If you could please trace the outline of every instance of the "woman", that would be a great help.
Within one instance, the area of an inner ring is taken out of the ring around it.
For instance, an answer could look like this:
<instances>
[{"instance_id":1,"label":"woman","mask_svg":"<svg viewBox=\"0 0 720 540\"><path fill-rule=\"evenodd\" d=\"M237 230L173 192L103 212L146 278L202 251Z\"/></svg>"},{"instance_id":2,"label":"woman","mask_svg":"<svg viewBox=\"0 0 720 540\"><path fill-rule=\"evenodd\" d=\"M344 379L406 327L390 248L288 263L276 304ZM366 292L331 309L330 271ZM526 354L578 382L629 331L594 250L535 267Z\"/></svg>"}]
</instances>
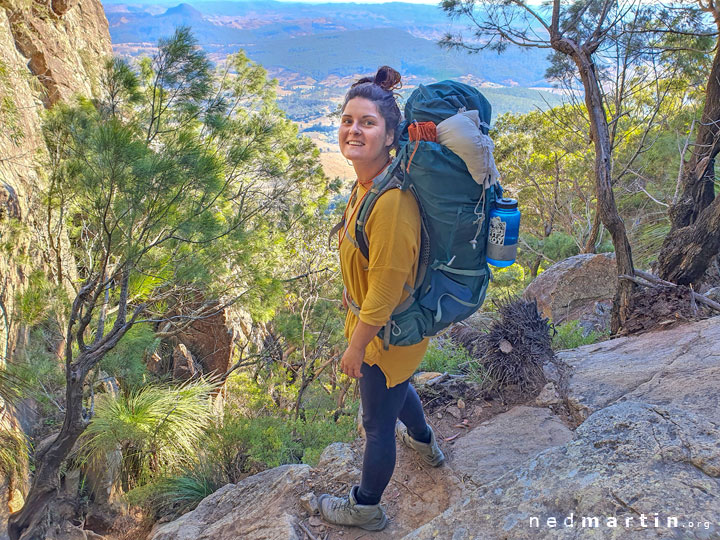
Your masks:
<instances>
[{"instance_id":1,"label":"woman","mask_svg":"<svg viewBox=\"0 0 720 540\"><path fill-rule=\"evenodd\" d=\"M428 464L439 467L445 460L431 429L426 423L420 399L408 381L420 363L428 345L427 339L415 345L402 347L391 346L386 351L377 333L388 321L393 311L407 296L415 281L420 243L420 215L415 199L409 191L391 190L380 196L366 223L369 248L369 260L362 255L354 239L355 223L358 209L373 180L384 173L391 161L390 150L396 146L401 115L393 91L400 86L400 74L385 65L372 77L363 78L354 84L345 96L339 131L340 151L353 165L358 178L345 213L345 222L339 233L340 259L345 291L343 300L359 307L359 316L348 310L344 332L350 343L342 356L341 368L349 377L359 378L366 442L360 486L354 486L347 497L320 496L318 500L321 516L330 523L356 526L369 530L382 530L388 521L379 502L395 468L395 432L407 446L417 450ZM398 417L404 426L397 424Z\"/></svg>"}]
</instances>

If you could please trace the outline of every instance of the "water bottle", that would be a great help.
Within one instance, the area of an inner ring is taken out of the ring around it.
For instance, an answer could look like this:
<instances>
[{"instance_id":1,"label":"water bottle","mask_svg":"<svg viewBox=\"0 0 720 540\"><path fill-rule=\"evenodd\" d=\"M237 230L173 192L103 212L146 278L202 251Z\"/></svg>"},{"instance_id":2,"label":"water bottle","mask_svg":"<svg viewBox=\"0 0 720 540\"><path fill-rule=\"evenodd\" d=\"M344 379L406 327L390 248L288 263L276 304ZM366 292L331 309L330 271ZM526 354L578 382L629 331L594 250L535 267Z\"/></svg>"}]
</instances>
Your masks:
<instances>
[{"instance_id":1,"label":"water bottle","mask_svg":"<svg viewBox=\"0 0 720 540\"><path fill-rule=\"evenodd\" d=\"M488 263L497 267L506 267L512 265L516 258L521 214L518 208L517 200L510 198L501 198L495 202L495 206L489 211L489 229L486 259Z\"/></svg>"}]
</instances>

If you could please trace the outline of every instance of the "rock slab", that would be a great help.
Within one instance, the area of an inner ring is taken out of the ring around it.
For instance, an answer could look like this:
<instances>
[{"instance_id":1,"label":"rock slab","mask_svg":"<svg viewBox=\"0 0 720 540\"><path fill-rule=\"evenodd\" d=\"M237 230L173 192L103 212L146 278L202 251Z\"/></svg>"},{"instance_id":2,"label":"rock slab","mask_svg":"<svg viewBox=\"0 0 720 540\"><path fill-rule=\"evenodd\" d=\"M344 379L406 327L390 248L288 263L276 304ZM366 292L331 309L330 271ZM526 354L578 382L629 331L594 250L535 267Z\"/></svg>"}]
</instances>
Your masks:
<instances>
[{"instance_id":1,"label":"rock slab","mask_svg":"<svg viewBox=\"0 0 720 540\"><path fill-rule=\"evenodd\" d=\"M425 525L405 536L405 540L450 539L454 540L531 539L574 539L597 538L640 540L663 538L702 539L720 539L720 432L695 415L676 408L667 408L635 402L624 402L606 408L590 416L576 431L575 438L567 444L541 452L521 467L487 484Z\"/></svg>"},{"instance_id":2,"label":"rock slab","mask_svg":"<svg viewBox=\"0 0 720 540\"><path fill-rule=\"evenodd\" d=\"M306 465L285 465L256 474L236 484L228 484L202 501L195 510L184 515L172 522L157 526L148 538L152 540L263 540L275 539L292 540L302 540L295 531L297 494L310 474L310 467Z\"/></svg>"},{"instance_id":3,"label":"rock slab","mask_svg":"<svg viewBox=\"0 0 720 540\"><path fill-rule=\"evenodd\" d=\"M517 406L477 427L458 441L453 448L451 466L455 471L468 477L474 484L481 486L526 463L538 453L549 448L565 444L572 439L573 434L550 409L522 406Z\"/></svg>"},{"instance_id":4,"label":"rock slab","mask_svg":"<svg viewBox=\"0 0 720 540\"><path fill-rule=\"evenodd\" d=\"M681 325L663 331L651 332L639 336L623 337L558 353L558 357L570 366L571 372L567 380L561 382L559 375L549 371L545 373L560 386L565 386L570 409L578 422L585 420L590 414L616 402L627 400L638 401L665 406L676 406L699 415L715 427L720 427L720 411L717 387L720 380L720 316L694 323Z\"/></svg>"}]
</instances>

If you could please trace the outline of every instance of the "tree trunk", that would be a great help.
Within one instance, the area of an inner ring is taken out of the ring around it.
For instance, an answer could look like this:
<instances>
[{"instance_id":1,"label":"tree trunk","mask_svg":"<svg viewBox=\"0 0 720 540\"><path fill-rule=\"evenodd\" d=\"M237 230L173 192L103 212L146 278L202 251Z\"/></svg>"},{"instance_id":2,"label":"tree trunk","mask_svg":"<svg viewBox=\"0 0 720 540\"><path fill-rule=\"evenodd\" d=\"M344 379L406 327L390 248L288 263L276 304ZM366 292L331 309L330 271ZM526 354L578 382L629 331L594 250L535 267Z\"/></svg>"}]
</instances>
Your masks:
<instances>
[{"instance_id":1,"label":"tree trunk","mask_svg":"<svg viewBox=\"0 0 720 540\"><path fill-rule=\"evenodd\" d=\"M583 249L583 253L596 253L596 242L597 244L600 228L600 218L599 213L596 208L596 213L593 222L592 228L588 237L585 245Z\"/></svg>"},{"instance_id":2,"label":"tree trunk","mask_svg":"<svg viewBox=\"0 0 720 540\"><path fill-rule=\"evenodd\" d=\"M701 212L710 205L715 197L714 190L714 160L720 150L720 48L716 47L716 51L707 84L705 103L695 142L690 159L684 163L681 183L683 191L679 198L672 206L669 211L671 222L671 234L677 230L691 225L697 221Z\"/></svg>"},{"instance_id":3,"label":"tree trunk","mask_svg":"<svg viewBox=\"0 0 720 540\"><path fill-rule=\"evenodd\" d=\"M665 280L682 285L698 285L715 256L720 252L720 197L715 197L711 204L701 212L696 222L692 225L681 228L669 233L665 239L658 259L659 277Z\"/></svg>"},{"instance_id":4,"label":"tree trunk","mask_svg":"<svg viewBox=\"0 0 720 540\"><path fill-rule=\"evenodd\" d=\"M66 411L65 420L60 432L56 438L42 454L36 456L36 469L28 496L23 507L11 515L8 521L8 535L11 540L18 540L26 533L31 533L24 538L40 538L41 531L34 531L45 519L46 508L51 499L56 493L59 486L59 473L61 465L72 449L78 438L85 428L85 424L82 418L82 402L84 377L78 377L72 381L72 372L66 376L67 381L66 400Z\"/></svg>"},{"instance_id":5,"label":"tree trunk","mask_svg":"<svg viewBox=\"0 0 720 540\"><path fill-rule=\"evenodd\" d=\"M602 92L599 85L592 60L592 52L587 45L579 46L569 39L556 37L550 40L553 48L570 56L578 68L585 91L585 100L591 126L591 133L595 148L595 167L597 213L601 221L611 235L615 249L618 274L634 275L634 270L631 251L624 224L617 210L612 187L612 178L611 145L607 120L602 100ZM613 304L611 327L612 334L619 331L630 314L632 307L632 294L634 290L634 284L628 280L619 280L618 288Z\"/></svg>"},{"instance_id":6,"label":"tree trunk","mask_svg":"<svg viewBox=\"0 0 720 540\"><path fill-rule=\"evenodd\" d=\"M669 210L671 229L664 241L658 259L658 273L661 278L681 285L698 284L714 257L720 250L720 228L717 223L720 210L714 191L714 162L720 148L720 47L717 47L707 85L705 105L691 157L684 165L682 177L682 194Z\"/></svg>"}]
</instances>

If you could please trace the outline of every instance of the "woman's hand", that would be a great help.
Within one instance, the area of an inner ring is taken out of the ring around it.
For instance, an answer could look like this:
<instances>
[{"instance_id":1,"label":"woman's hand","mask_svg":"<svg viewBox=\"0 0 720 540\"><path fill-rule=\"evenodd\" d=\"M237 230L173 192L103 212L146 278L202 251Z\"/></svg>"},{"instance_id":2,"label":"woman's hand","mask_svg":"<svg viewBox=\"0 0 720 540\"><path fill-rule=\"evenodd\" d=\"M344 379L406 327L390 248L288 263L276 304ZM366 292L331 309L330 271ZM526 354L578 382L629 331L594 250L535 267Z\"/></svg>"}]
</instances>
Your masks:
<instances>
[{"instance_id":1,"label":"woman's hand","mask_svg":"<svg viewBox=\"0 0 720 540\"><path fill-rule=\"evenodd\" d=\"M340 367L343 372L350 377L355 378L362 378L361 368L364 358L365 353L364 349L360 349L350 346L346 350L342 357Z\"/></svg>"},{"instance_id":2,"label":"woman's hand","mask_svg":"<svg viewBox=\"0 0 720 540\"><path fill-rule=\"evenodd\" d=\"M359 320L351 338L349 345L342 357L341 362L341 369L344 373L353 378L358 378L362 377L361 368L365 355L365 350L367 346L377 334L381 327L370 325Z\"/></svg>"}]
</instances>

